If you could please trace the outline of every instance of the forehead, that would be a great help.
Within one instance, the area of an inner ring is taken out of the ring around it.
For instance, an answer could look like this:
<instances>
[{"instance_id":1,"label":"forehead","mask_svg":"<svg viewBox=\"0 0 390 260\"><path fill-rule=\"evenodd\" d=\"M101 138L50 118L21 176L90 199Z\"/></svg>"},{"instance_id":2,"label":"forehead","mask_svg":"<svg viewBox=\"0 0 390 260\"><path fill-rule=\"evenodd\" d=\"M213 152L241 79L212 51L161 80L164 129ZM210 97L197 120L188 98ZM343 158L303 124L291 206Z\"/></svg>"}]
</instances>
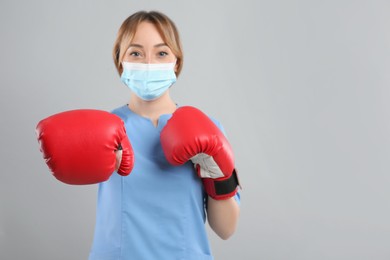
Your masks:
<instances>
[{"instance_id":1,"label":"forehead","mask_svg":"<svg viewBox=\"0 0 390 260\"><path fill-rule=\"evenodd\" d=\"M135 34L131 42L132 43L134 43L144 45L152 44L153 45L160 43L164 43L164 41L156 26L153 23L149 22L141 22L137 27Z\"/></svg>"}]
</instances>

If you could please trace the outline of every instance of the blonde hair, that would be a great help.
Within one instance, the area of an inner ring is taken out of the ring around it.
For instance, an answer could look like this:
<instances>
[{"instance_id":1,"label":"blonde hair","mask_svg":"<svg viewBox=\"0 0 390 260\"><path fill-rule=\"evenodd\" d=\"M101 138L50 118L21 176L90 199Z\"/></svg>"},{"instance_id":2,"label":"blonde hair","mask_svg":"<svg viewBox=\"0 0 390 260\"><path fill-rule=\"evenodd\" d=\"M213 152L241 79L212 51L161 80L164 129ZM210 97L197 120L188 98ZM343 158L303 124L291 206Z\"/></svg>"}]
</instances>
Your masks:
<instances>
[{"instance_id":1,"label":"blonde hair","mask_svg":"<svg viewBox=\"0 0 390 260\"><path fill-rule=\"evenodd\" d=\"M176 72L176 76L179 75L183 65L183 55L181 43L178 31L174 23L170 18L163 14L159 12L155 11L145 12L147 11L140 11L135 13L130 16L124 21L119 29L114 45L113 52L113 57L115 65L120 76L123 71L122 62L127 49L128 49L135 34L138 26L140 23L145 21L150 22L155 25L165 43L171 50L177 59L176 65L177 67Z\"/></svg>"}]
</instances>

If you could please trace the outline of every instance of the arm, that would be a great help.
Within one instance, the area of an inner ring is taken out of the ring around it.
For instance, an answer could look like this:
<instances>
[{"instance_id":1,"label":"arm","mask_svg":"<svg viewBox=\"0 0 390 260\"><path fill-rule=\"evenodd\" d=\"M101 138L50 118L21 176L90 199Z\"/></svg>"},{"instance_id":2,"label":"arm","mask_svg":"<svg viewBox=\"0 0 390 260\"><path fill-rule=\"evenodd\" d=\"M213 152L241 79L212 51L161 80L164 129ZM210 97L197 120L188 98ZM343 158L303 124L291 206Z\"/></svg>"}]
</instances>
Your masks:
<instances>
[{"instance_id":1,"label":"arm","mask_svg":"<svg viewBox=\"0 0 390 260\"><path fill-rule=\"evenodd\" d=\"M215 200L209 196L208 198L207 215L208 221L210 226L215 233L221 238L225 240L232 236L235 231L239 217L240 209L234 197L224 200Z\"/></svg>"},{"instance_id":2,"label":"arm","mask_svg":"<svg viewBox=\"0 0 390 260\"><path fill-rule=\"evenodd\" d=\"M207 209L208 218L210 226L222 239L227 239L234 233L239 215L239 210L237 202L234 197L237 193L240 185L234 163L234 158L232 149L221 129L206 115L196 108L190 107L182 107L177 109L161 132L160 136L162 148L166 157L167 161L174 165L181 165L189 160L193 162L198 175L202 180L205 192L208 194Z\"/></svg>"}]
</instances>

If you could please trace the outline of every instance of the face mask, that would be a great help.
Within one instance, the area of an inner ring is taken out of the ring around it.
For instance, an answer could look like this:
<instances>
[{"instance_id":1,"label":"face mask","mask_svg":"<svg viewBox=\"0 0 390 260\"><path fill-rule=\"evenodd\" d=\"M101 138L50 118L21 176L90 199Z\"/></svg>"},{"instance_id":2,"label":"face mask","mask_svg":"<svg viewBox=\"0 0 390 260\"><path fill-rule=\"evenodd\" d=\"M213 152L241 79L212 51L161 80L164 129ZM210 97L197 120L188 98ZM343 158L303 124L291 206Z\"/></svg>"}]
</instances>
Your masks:
<instances>
[{"instance_id":1,"label":"face mask","mask_svg":"<svg viewBox=\"0 0 390 260\"><path fill-rule=\"evenodd\" d=\"M176 82L176 76L174 71L175 63L148 64L142 63L138 63L122 62L123 70L121 77L121 81L127 85L137 96L144 100L150 101L156 99L162 95L172 84Z\"/></svg>"}]
</instances>

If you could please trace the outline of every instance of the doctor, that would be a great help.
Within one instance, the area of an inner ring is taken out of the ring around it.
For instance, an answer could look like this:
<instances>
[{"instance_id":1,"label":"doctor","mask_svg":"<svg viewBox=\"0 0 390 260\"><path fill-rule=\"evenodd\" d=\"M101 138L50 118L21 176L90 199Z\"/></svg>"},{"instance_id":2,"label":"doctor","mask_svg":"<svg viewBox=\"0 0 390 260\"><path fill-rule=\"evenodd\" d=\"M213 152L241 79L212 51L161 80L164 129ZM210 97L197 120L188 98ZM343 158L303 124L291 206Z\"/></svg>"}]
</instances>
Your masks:
<instances>
[{"instance_id":1,"label":"doctor","mask_svg":"<svg viewBox=\"0 0 390 260\"><path fill-rule=\"evenodd\" d=\"M235 231L239 214L238 180L235 172L232 151L221 131L222 127L216 120L212 121L199 110L188 107L178 107L170 96L169 89L182 69L183 57L179 35L175 25L166 15L158 12L145 12L141 11L132 15L125 20L119 30L114 46L113 55L115 64L121 79L131 90L129 103L112 111L124 121L128 136L134 151L134 167L130 175L125 177L114 174L108 181L100 184L99 189L96 228L90 260L107 259L154 259L213 259L207 237L205 226L205 215L211 228L223 239L228 239ZM206 149L211 156L204 153L184 154L186 150L198 150ZM208 144L197 144L190 135L198 135ZM217 194L214 188L214 179L222 188L222 194ZM219 144L212 143L215 136L220 139ZM207 137L207 130L212 137ZM213 145L218 147L209 148Z\"/></svg>"}]
</instances>

